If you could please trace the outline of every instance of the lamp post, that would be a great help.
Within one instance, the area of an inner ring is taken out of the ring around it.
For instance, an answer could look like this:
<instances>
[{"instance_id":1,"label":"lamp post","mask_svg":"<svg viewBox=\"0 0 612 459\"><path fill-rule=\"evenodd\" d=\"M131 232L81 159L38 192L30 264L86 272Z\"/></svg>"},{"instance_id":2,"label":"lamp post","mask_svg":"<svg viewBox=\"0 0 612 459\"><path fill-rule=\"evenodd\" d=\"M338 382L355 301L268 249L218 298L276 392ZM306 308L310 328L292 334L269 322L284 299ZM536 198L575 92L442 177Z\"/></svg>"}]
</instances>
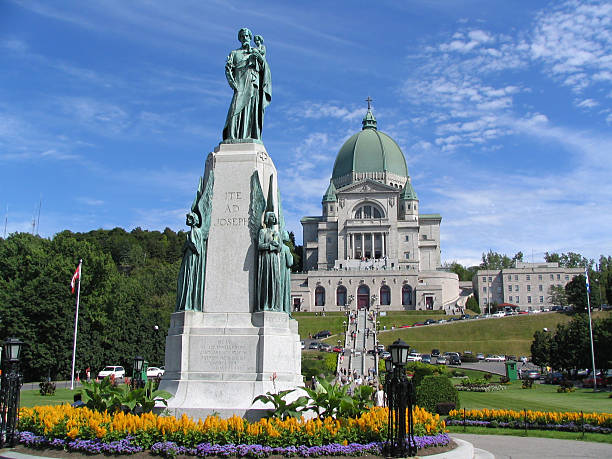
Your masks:
<instances>
[{"instance_id":1,"label":"lamp post","mask_svg":"<svg viewBox=\"0 0 612 459\"><path fill-rule=\"evenodd\" d=\"M385 447L385 454L394 457L401 457L412 456L416 454L416 444L414 438L412 408L414 401L414 391L412 383L406 376L404 368L406 364L410 348L403 340L399 339L389 346L392 359L384 361L387 372L385 383L389 408L388 421L388 435ZM408 432L405 431L408 423Z\"/></svg>"},{"instance_id":2,"label":"lamp post","mask_svg":"<svg viewBox=\"0 0 612 459\"><path fill-rule=\"evenodd\" d=\"M132 385L134 389L142 388L144 387L143 372L144 362L144 358L140 356L134 356Z\"/></svg>"},{"instance_id":3,"label":"lamp post","mask_svg":"<svg viewBox=\"0 0 612 459\"><path fill-rule=\"evenodd\" d=\"M3 347L2 362L2 372L0 396L0 447L7 445L14 446L16 441L15 434L20 396L20 388L22 384L21 376L19 373L19 365L21 349L23 344L18 338L8 338L5 342Z\"/></svg>"}]
</instances>

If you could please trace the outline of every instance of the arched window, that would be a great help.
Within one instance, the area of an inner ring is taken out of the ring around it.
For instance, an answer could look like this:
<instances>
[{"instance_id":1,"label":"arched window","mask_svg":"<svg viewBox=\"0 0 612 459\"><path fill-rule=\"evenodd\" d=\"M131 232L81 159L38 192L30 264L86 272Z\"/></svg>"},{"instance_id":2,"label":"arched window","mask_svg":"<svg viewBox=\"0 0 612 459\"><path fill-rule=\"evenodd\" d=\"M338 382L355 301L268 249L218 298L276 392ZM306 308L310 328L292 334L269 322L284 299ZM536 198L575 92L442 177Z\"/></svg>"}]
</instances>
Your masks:
<instances>
[{"instance_id":1,"label":"arched window","mask_svg":"<svg viewBox=\"0 0 612 459\"><path fill-rule=\"evenodd\" d=\"M412 287L409 285L405 284L402 288L402 304L403 306L407 306L412 305Z\"/></svg>"},{"instance_id":2,"label":"arched window","mask_svg":"<svg viewBox=\"0 0 612 459\"><path fill-rule=\"evenodd\" d=\"M315 290L315 306L324 306L325 304L325 289L321 286L317 286Z\"/></svg>"},{"instance_id":3,"label":"arched window","mask_svg":"<svg viewBox=\"0 0 612 459\"><path fill-rule=\"evenodd\" d=\"M344 306L346 305L347 297L347 288L341 285L337 287L336 297L338 306Z\"/></svg>"},{"instance_id":4,"label":"arched window","mask_svg":"<svg viewBox=\"0 0 612 459\"><path fill-rule=\"evenodd\" d=\"M382 285L380 289L380 304L384 306L385 305L390 305L391 303L391 291L390 287L386 285Z\"/></svg>"},{"instance_id":5,"label":"arched window","mask_svg":"<svg viewBox=\"0 0 612 459\"><path fill-rule=\"evenodd\" d=\"M380 219L384 217L384 211L376 205L372 204L365 204L360 206L359 206L355 212L355 219Z\"/></svg>"}]
</instances>

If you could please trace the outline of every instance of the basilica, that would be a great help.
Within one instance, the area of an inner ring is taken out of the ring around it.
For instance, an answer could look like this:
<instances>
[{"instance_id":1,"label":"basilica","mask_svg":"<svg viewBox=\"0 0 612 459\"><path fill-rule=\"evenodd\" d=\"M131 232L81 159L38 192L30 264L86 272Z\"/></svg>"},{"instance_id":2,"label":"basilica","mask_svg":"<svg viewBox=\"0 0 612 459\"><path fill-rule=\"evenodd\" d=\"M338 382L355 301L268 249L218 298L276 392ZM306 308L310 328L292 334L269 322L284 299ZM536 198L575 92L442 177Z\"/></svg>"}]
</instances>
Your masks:
<instances>
[{"instance_id":1,"label":"basilica","mask_svg":"<svg viewBox=\"0 0 612 459\"><path fill-rule=\"evenodd\" d=\"M369 106L362 123L362 130L350 137L338 151L329 185L322 198L322 215L302 217L303 235L303 264L304 272L292 275L292 306L295 311L335 311L347 309L408 310L424 309L453 311L462 308L467 297L461 294L457 275L441 269L440 244L441 214L420 213L420 202L411 182L403 152L391 137L377 129L377 121Z\"/></svg>"}]
</instances>

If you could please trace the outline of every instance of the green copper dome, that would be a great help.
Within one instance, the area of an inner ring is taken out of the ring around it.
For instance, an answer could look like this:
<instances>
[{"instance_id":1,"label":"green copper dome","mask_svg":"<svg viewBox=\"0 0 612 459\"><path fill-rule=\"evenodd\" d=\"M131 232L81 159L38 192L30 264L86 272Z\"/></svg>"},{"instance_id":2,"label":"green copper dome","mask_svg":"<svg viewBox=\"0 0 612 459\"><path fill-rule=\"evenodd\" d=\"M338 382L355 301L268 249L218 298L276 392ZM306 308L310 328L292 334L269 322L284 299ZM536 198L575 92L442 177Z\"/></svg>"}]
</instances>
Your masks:
<instances>
[{"instance_id":1,"label":"green copper dome","mask_svg":"<svg viewBox=\"0 0 612 459\"><path fill-rule=\"evenodd\" d=\"M332 179L336 179L352 173L364 173L387 172L402 177L408 177L408 171L404 155L395 141L388 135L377 130L377 122L369 108L362 122L362 130L348 139L341 148L336 159L333 170Z\"/></svg>"}]
</instances>

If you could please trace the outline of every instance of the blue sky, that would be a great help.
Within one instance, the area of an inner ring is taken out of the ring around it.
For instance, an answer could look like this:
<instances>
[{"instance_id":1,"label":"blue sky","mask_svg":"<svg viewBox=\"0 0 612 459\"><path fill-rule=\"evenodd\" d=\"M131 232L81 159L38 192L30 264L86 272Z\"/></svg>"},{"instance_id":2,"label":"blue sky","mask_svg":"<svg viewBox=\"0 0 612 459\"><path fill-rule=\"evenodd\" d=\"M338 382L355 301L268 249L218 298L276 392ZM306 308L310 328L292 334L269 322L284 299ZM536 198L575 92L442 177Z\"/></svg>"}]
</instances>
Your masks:
<instances>
[{"instance_id":1,"label":"blue sky","mask_svg":"<svg viewBox=\"0 0 612 459\"><path fill-rule=\"evenodd\" d=\"M3 232L6 215L8 232L32 230L32 219L42 198L39 234L48 237L62 230L85 231L100 228L186 229L183 218L192 200L206 155L219 143L232 92L224 77L224 61L230 50L238 47L237 30L245 26L264 36L273 84L272 102L266 112L263 140L277 167L287 224L301 242L300 217L320 214L320 201L329 181L336 154L343 142L359 128L370 95L379 129L395 138L404 152L423 213L442 213L442 260L473 264L489 249L512 255L521 249L529 260L541 261L544 251L576 251L592 258L612 253L612 2L467 0L256 2L194 1L1 1L0 7L0 212Z\"/></svg>"}]
</instances>

